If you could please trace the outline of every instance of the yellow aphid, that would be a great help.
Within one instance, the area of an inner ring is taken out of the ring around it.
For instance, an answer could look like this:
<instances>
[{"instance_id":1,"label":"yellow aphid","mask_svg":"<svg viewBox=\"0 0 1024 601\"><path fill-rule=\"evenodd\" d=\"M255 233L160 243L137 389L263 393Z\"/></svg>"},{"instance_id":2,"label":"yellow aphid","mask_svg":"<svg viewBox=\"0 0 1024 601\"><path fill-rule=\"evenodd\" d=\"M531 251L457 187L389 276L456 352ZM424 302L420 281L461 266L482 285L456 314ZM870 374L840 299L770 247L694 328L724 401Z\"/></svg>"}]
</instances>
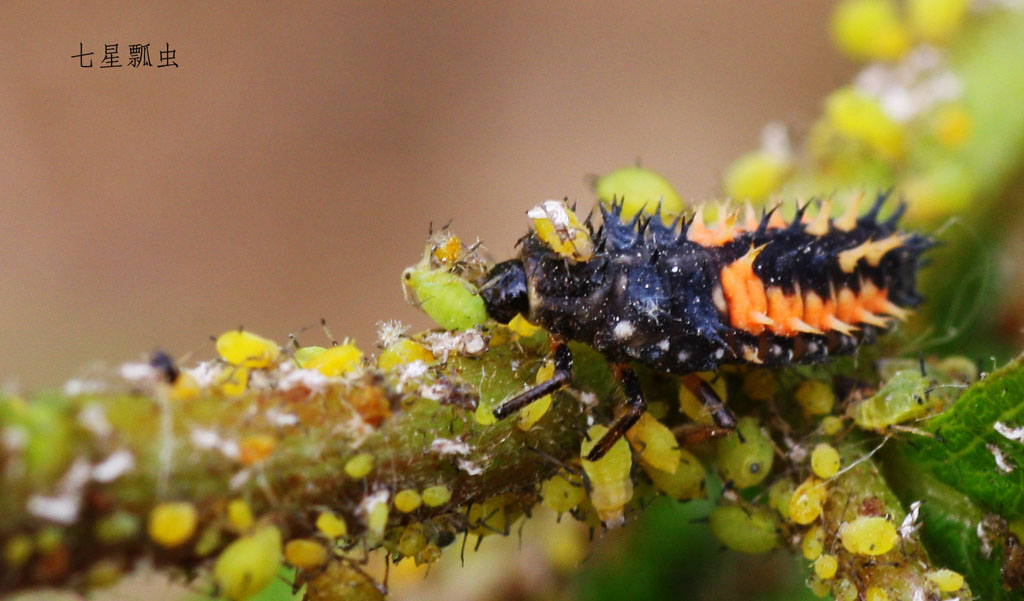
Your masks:
<instances>
[{"instance_id":1,"label":"yellow aphid","mask_svg":"<svg viewBox=\"0 0 1024 601\"><path fill-rule=\"evenodd\" d=\"M849 522L843 523L839 529L839 537L845 549L850 552L859 555L874 556L886 553L892 549L899 540L899 535L893 523L883 517L874 517L860 516Z\"/></svg>"},{"instance_id":2,"label":"yellow aphid","mask_svg":"<svg viewBox=\"0 0 1024 601\"><path fill-rule=\"evenodd\" d=\"M839 433L843 427L843 421L841 418L834 416L827 416L821 420L821 426L824 433L829 436L833 436Z\"/></svg>"},{"instance_id":3,"label":"yellow aphid","mask_svg":"<svg viewBox=\"0 0 1024 601\"><path fill-rule=\"evenodd\" d=\"M947 569L940 569L926 573L926 577L938 586L940 592L953 592L958 591L964 587L964 577L957 572Z\"/></svg>"},{"instance_id":4,"label":"yellow aphid","mask_svg":"<svg viewBox=\"0 0 1024 601\"><path fill-rule=\"evenodd\" d=\"M781 478L773 483L768 490L768 502L770 507L774 509L784 518L789 519L789 504L795 489L794 484L787 478Z\"/></svg>"},{"instance_id":5,"label":"yellow aphid","mask_svg":"<svg viewBox=\"0 0 1024 601\"><path fill-rule=\"evenodd\" d=\"M228 522L235 531L241 533L246 531L254 524L254 517L250 506L248 502L242 499L235 499L228 503L226 514Z\"/></svg>"},{"instance_id":6,"label":"yellow aphid","mask_svg":"<svg viewBox=\"0 0 1024 601\"><path fill-rule=\"evenodd\" d=\"M841 464L839 453L833 446L826 443L819 443L813 450L811 456L811 467L814 474L820 478L825 479L830 478L838 472Z\"/></svg>"},{"instance_id":7,"label":"yellow aphid","mask_svg":"<svg viewBox=\"0 0 1024 601\"><path fill-rule=\"evenodd\" d=\"M838 48L852 58L868 59L896 60L910 48L910 37L905 27L901 22L895 4L890 0L844 0L836 8L831 21L832 37Z\"/></svg>"},{"instance_id":8,"label":"yellow aphid","mask_svg":"<svg viewBox=\"0 0 1024 601\"><path fill-rule=\"evenodd\" d=\"M521 314L517 314L508 324L508 328L514 332L517 336L524 337L530 337L542 329L540 327L530 324Z\"/></svg>"},{"instance_id":9,"label":"yellow aphid","mask_svg":"<svg viewBox=\"0 0 1024 601\"><path fill-rule=\"evenodd\" d=\"M948 148L956 148L961 146L969 139L973 125L971 116L963 106L954 104L940 108L935 114L935 136L939 143Z\"/></svg>"},{"instance_id":10,"label":"yellow aphid","mask_svg":"<svg viewBox=\"0 0 1024 601\"><path fill-rule=\"evenodd\" d=\"M810 591L818 598L824 598L830 593L831 589L830 584L813 575L807 582Z\"/></svg>"},{"instance_id":11,"label":"yellow aphid","mask_svg":"<svg viewBox=\"0 0 1024 601\"><path fill-rule=\"evenodd\" d=\"M382 370L389 371L400 365L411 363L418 360L428 364L435 362L435 356L428 348L412 339L402 338L382 351L377 360L377 367Z\"/></svg>"},{"instance_id":12,"label":"yellow aphid","mask_svg":"<svg viewBox=\"0 0 1024 601\"><path fill-rule=\"evenodd\" d=\"M812 476L799 485L790 498L789 507L789 519L798 524L804 525L811 524L820 516L827 496L827 488L823 482Z\"/></svg>"},{"instance_id":13,"label":"yellow aphid","mask_svg":"<svg viewBox=\"0 0 1024 601\"><path fill-rule=\"evenodd\" d=\"M37 534L35 542L37 550L42 553L48 553L55 550L62 545L64 536L61 528L54 526L46 526Z\"/></svg>"},{"instance_id":14,"label":"yellow aphid","mask_svg":"<svg viewBox=\"0 0 1024 601\"><path fill-rule=\"evenodd\" d=\"M743 381L743 389L744 393L749 399L757 401L767 401L775 398L775 391L777 383L777 379L773 371L766 369L752 369L745 374Z\"/></svg>"},{"instance_id":15,"label":"yellow aphid","mask_svg":"<svg viewBox=\"0 0 1024 601\"><path fill-rule=\"evenodd\" d=\"M550 394L544 396L528 405L519 411L517 424L520 430L527 431L546 414L550 407L552 402L552 398ZM535 380L536 384L540 384L548 380L553 376L555 366L553 360L547 360L540 368L537 373Z\"/></svg>"},{"instance_id":16,"label":"yellow aphid","mask_svg":"<svg viewBox=\"0 0 1024 601\"><path fill-rule=\"evenodd\" d=\"M563 471L542 483L540 494L543 504L557 513L572 511L586 498L586 493L579 476Z\"/></svg>"},{"instance_id":17,"label":"yellow aphid","mask_svg":"<svg viewBox=\"0 0 1024 601\"><path fill-rule=\"evenodd\" d=\"M713 425L714 421L712 416L696 396L691 392L687 386L680 386L678 390L678 397L681 411L694 422L706 425ZM727 388L725 378L718 378L715 372L702 372L697 375L707 382L724 403L727 399Z\"/></svg>"},{"instance_id":18,"label":"yellow aphid","mask_svg":"<svg viewBox=\"0 0 1024 601\"><path fill-rule=\"evenodd\" d=\"M375 501L368 505L366 509L365 520L366 525L369 532L379 537L383 536L384 530L387 524L389 513L389 505L386 495L380 495Z\"/></svg>"},{"instance_id":19,"label":"yellow aphid","mask_svg":"<svg viewBox=\"0 0 1024 601\"><path fill-rule=\"evenodd\" d=\"M453 263L458 260L462 250L462 245L460 239L452 233L448 232L442 236L435 245L432 253L434 258L443 264Z\"/></svg>"},{"instance_id":20,"label":"yellow aphid","mask_svg":"<svg viewBox=\"0 0 1024 601\"><path fill-rule=\"evenodd\" d=\"M849 580L845 578L838 581L834 586L833 592L835 601L856 601L860 597L857 586Z\"/></svg>"},{"instance_id":21,"label":"yellow aphid","mask_svg":"<svg viewBox=\"0 0 1024 601\"><path fill-rule=\"evenodd\" d=\"M446 503L451 499L451 492L449 488L443 485L438 485L424 489L421 495L424 505L431 507L437 507Z\"/></svg>"},{"instance_id":22,"label":"yellow aphid","mask_svg":"<svg viewBox=\"0 0 1024 601\"><path fill-rule=\"evenodd\" d=\"M374 466L375 460L373 455L369 453L360 453L349 459L344 466L344 471L351 477L355 479L360 479L368 475L372 470Z\"/></svg>"},{"instance_id":23,"label":"yellow aphid","mask_svg":"<svg viewBox=\"0 0 1024 601\"><path fill-rule=\"evenodd\" d=\"M323 511L318 516L315 524L318 530L329 538L334 539L345 537L348 533L346 524L344 520L333 513L329 511Z\"/></svg>"},{"instance_id":24,"label":"yellow aphid","mask_svg":"<svg viewBox=\"0 0 1024 601\"><path fill-rule=\"evenodd\" d=\"M293 354L294 360L298 366L305 368L310 361L317 356L326 351L326 348L319 346L307 346L296 349Z\"/></svg>"},{"instance_id":25,"label":"yellow aphid","mask_svg":"<svg viewBox=\"0 0 1024 601\"><path fill-rule=\"evenodd\" d=\"M394 501L395 508L404 513L408 513L414 511L421 506L422 500L420 494L416 490L410 489L404 489L395 494Z\"/></svg>"},{"instance_id":26,"label":"yellow aphid","mask_svg":"<svg viewBox=\"0 0 1024 601\"><path fill-rule=\"evenodd\" d=\"M833 92L826 101L825 111L829 123L842 135L852 140L864 143L884 158L895 161L903 158L906 152L906 135L903 127L893 121L883 110L877 100L864 95L852 88L846 87Z\"/></svg>"},{"instance_id":27,"label":"yellow aphid","mask_svg":"<svg viewBox=\"0 0 1024 601\"><path fill-rule=\"evenodd\" d=\"M907 0L906 5L907 18L911 29L916 35L928 41L939 43L945 42L952 38L959 30L964 22L969 3L968 0Z\"/></svg>"},{"instance_id":28,"label":"yellow aphid","mask_svg":"<svg viewBox=\"0 0 1024 601\"><path fill-rule=\"evenodd\" d=\"M729 548L740 552L754 554L765 553L777 547L780 541L780 529L777 517L767 508L760 506L743 507L738 505L726 504L714 508L709 517L712 533Z\"/></svg>"},{"instance_id":29,"label":"yellow aphid","mask_svg":"<svg viewBox=\"0 0 1024 601\"><path fill-rule=\"evenodd\" d=\"M824 580L832 579L836 574L838 567L838 562L835 556L828 554L822 554L814 561L814 571L817 576Z\"/></svg>"},{"instance_id":30,"label":"yellow aphid","mask_svg":"<svg viewBox=\"0 0 1024 601\"><path fill-rule=\"evenodd\" d=\"M216 341L216 350L223 360L232 365L252 369L269 368L276 362L280 354L280 349L274 341L259 336L250 332L238 330L232 330L220 335Z\"/></svg>"},{"instance_id":31,"label":"yellow aphid","mask_svg":"<svg viewBox=\"0 0 1024 601\"><path fill-rule=\"evenodd\" d=\"M794 397L803 410L804 414L808 416L817 415L825 415L831 412L835 403L835 394L831 384L817 380L808 380L801 383L794 392Z\"/></svg>"},{"instance_id":32,"label":"yellow aphid","mask_svg":"<svg viewBox=\"0 0 1024 601\"><path fill-rule=\"evenodd\" d=\"M508 499L506 495L499 495L487 499L483 502L471 505L467 517L470 527L469 532L482 537L491 534L504 534L508 532L510 524L506 510Z\"/></svg>"},{"instance_id":33,"label":"yellow aphid","mask_svg":"<svg viewBox=\"0 0 1024 601\"><path fill-rule=\"evenodd\" d=\"M29 536L23 535L15 535L6 541L3 551L3 558L5 563L8 567L15 568L19 567L25 564L32 555L34 548L32 540Z\"/></svg>"},{"instance_id":34,"label":"yellow aphid","mask_svg":"<svg viewBox=\"0 0 1024 601\"><path fill-rule=\"evenodd\" d=\"M763 151L755 151L744 155L733 162L725 172L724 181L725 193L734 200L748 200L756 202L763 201L779 189L791 167L790 162L774 154Z\"/></svg>"},{"instance_id":35,"label":"yellow aphid","mask_svg":"<svg viewBox=\"0 0 1024 601\"><path fill-rule=\"evenodd\" d=\"M872 586L865 591L864 596L865 601L888 601L889 597L886 591L880 587Z\"/></svg>"},{"instance_id":36,"label":"yellow aphid","mask_svg":"<svg viewBox=\"0 0 1024 601\"><path fill-rule=\"evenodd\" d=\"M123 569L119 561L111 559L101 559L94 564L89 568L85 578L86 587L92 590L110 586L118 582L123 574Z\"/></svg>"},{"instance_id":37,"label":"yellow aphid","mask_svg":"<svg viewBox=\"0 0 1024 601\"><path fill-rule=\"evenodd\" d=\"M222 532L220 526L216 524L211 524L202 530L196 538L196 542L193 548L194 553L200 557L206 557L218 549L222 546Z\"/></svg>"},{"instance_id":38,"label":"yellow aphid","mask_svg":"<svg viewBox=\"0 0 1024 601\"><path fill-rule=\"evenodd\" d=\"M249 375L249 370L241 367L228 366L223 369L218 377L216 385L223 395L231 397L239 396L245 393L247 387Z\"/></svg>"},{"instance_id":39,"label":"yellow aphid","mask_svg":"<svg viewBox=\"0 0 1024 601\"><path fill-rule=\"evenodd\" d=\"M327 349L317 355L305 363L302 367L319 371L324 375L330 377L338 377L354 369L360 365L363 355L361 351L352 343L345 344Z\"/></svg>"},{"instance_id":40,"label":"yellow aphid","mask_svg":"<svg viewBox=\"0 0 1024 601\"><path fill-rule=\"evenodd\" d=\"M810 528L805 534L801 542L801 550L805 559L812 561L816 560L822 553L824 549L824 531L821 526L815 525Z\"/></svg>"},{"instance_id":41,"label":"yellow aphid","mask_svg":"<svg viewBox=\"0 0 1024 601\"><path fill-rule=\"evenodd\" d=\"M495 424L497 420L493 413L493 408L486 403L480 403L474 413L475 419L478 424L487 426Z\"/></svg>"},{"instance_id":42,"label":"yellow aphid","mask_svg":"<svg viewBox=\"0 0 1024 601\"><path fill-rule=\"evenodd\" d=\"M770 474L775 456L775 448L769 434L761 425L757 418L748 416L739 419L735 431L716 441L716 447L719 470L725 480L738 489L744 489L761 483Z\"/></svg>"},{"instance_id":43,"label":"yellow aphid","mask_svg":"<svg viewBox=\"0 0 1024 601\"><path fill-rule=\"evenodd\" d=\"M267 458L273 451L276 445L276 440L274 436L263 434L244 436L238 441L239 451L239 462L243 465L249 466L260 462Z\"/></svg>"},{"instance_id":44,"label":"yellow aphid","mask_svg":"<svg viewBox=\"0 0 1024 601\"><path fill-rule=\"evenodd\" d=\"M260 592L276 575L282 559L280 531L276 527L270 526L261 529L250 535L240 537L229 545L220 555L214 564L213 573L220 595L232 601L242 601Z\"/></svg>"},{"instance_id":45,"label":"yellow aphid","mask_svg":"<svg viewBox=\"0 0 1024 601\"><path fill-rule=\"evenodd\" d=\"M576 261L587 261L593 256L594 247L587 227L580 222L575 214L563 201L553 200L548 200L528 211L527 216L533 220L533 225L536 236L560 256Z\"/></svg>"},{"instance_id":46,"label":"yellow aphid","mask_svg":"<svg viewBox=\"0 0 1024 601\"><path fill-rule=\"evenodd\" d=\"M384 601L384 596L373 581L361 570L351 565L347 561L337 560L329 563L324 570L311 580L306 588L306 601Z\"/></svg>"},{"instance_id":47,"label":"yellow aphid","mask_svg":"<svg viewBox=\"0 0 1024 601\"><path fill-rule=\"evenodd\" d=\"M623 203L622 216L626 221L642 211L653 215L660 203L662 216L669 219L681 214L685 208L684 203L671 184L662 176L650 170L639 167L626 167L614 171L599 178L595 185L595 192L600 202L609 207L614 199Z\"/></svg>"},{"instance_id":48,"label":"yellow aphid","mask_svg":"<svg viewBox=\"0 0 1024 601\"><path fill-rule=\"evenodd\" d=\"M595 425L588 430L587 439L583 442L580 454L584 470L591 484L590 499L601 520L609 527L622 524L624 520L623 506L633 497L633 483L630 477L632 457L628 443L622 439L618 440L601 459L592 462L585 459L597 441L601 439L608 430L607 426Z\"/></svg>"},{"instance_id":49,"label":"yellow aphid","mask_svg":"<svg viewBox=\"0 0 1024 601\"><path fill-rule=\"evenodd\" d=\"M285 545L284 554L286 561L291 565L297 568L306 569L317 567L325 564L328 559L328 554L326 549L320 543L310 539L295 539L290 541Z\"/></svg>"},{"instance_id":50,"label":"yellow aphid","mask_svg":"<svg viewBox=\"0 0 1024 601\"><path fill-rule=\"evenodd\" d=\"M671 474L675 473L679 465L682 454L677 441L669 428L657 420L649 412L643 414L634 426L626 433L626 437L632 445L642 463Z\"/></svg>"},{"instance_id":51,"label":"yellow aphid","mask_svg":"<svg viewBox=\"0 0 1024 601\"><path fill-rule=\"evenodd\" d=\"M679 462L676 470L671 473L643 464L643 468L654 485L660 490L672 498L679 500L687 500L706 496L704 484L706 473L705 468L693 454L684 449L680 449L680 455Z\"/></svg>"},{"instance_id":52,"label":"yellow aphid","mask_svg":"<svg viewBox=\"0 0 1024 601\"><path fill-rule=\"evenodd\" d=\"M163 547L169 548L177 546L185 542L194 534L198 520L198 515L196 509L191 503L183 502L165 502L154 507L150 514L148 526L148 532L152 540Z\"/></svg>"},{"instance_id":53,"label":"yellow aphid","mask_svg":"<svg viewBox=\"0 0 1024 601\"><path fill-rule=\"evenodd\" d=\"M397 544L397 549L403 556L414 557L420 553L428 543L428 540L422 524L415 523L404 528Z\"/></svg>"},{"instance_id":54,"label":"yellow aphid","mask_svg":"<svg viewBox=\"0 0 1024 601\"><path fill-rule=\"evenodd\" d=\"M170 387L169 397L175 401L188 401L199 397L201 392L199 385L194 376L186 371L181 371L178 377Z\"/></svg>"}]
</instances>

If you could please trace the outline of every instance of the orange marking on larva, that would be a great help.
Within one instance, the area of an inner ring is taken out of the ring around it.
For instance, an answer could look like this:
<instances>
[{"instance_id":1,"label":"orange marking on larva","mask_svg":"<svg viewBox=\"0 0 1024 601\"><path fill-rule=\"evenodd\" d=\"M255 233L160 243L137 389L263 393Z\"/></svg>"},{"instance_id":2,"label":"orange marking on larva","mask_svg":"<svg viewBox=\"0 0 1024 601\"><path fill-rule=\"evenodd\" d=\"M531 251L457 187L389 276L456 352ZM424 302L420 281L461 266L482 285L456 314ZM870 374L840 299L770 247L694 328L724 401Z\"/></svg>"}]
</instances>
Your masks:
<instances>
[{"instance_id":1,"label":"orange marking on larva","mask_svg":"<svg viewBox=\"0 0 1024 601\"><path fill-rule=\"evenodd\" d=\"M839 290L836 307L836 315L839 320L848 323L853 323L857 321L856 317L859 306L857 295L849 288L845 287Z\"/></svg>"},{"instance_id":2,"label":"orange marking on larva","mask_svg":"<svg viewBox=\"0 0 1024 601\"><path fill-rule=\"evenodd\" d=\"M805 226L804 231L809 234L820 237L828 233L829 229L829 224L831 209L831 199L826 199L822 204L819 212L816 217Z\"/></svg>"},{"instance_id":3,"label":"orange marking on larva","mask_svg":"<svg viewBox=\"0 0 1024 601\"><path fill-rule=\"evenodd\" d=\"M733 326L759 336L764 330L768 307L767 296L762 282L753 271L753 263L765 246L750 249L745 255L721 269L721 281L723 290L729 309L730 320Z\"/></svg>"},{"instance_id":4,"label":"orange marking on larva","mask_svg":"<svg viewBox=\"0 0 1024 601\"><path fill-rule=\"evenodd\" d=\"M750 305L747 293L746 282L734 263L722 267L720 274L720 280L722 288L728 307L730 322L732 326L738 329L758 334L765 329L763 325L752 324L750 320Z\"/></svg>"},{"instance_id":5,"label":"orange marking on larva","mask_svg":"<svg viewBox=\"0 0 1024 601\"><path fill-rule=\"evenodd\" d=\"M736 224L737 215L735 212L726 214L726 206L720 204L718 208L719 219L714 227L709 228L705 223L703 217L703 205L697 207L694 218L687 231L687 239L706 247L721 246L733 240L742 230Z\"/></svg>"},{"instance_id":6,"label":"orange marking on larva","mask_svg":"<svg viewBox=\"0 0 1024 601\"><path fill-rule=\"evenodd\" d=\"M792 313L791 303L788 297L779 286L773 286L767 289L768 312L768 316L774 321L774 325L769 328L776 335L791 336L796 333L790 324L791 319L801 315Z\"/></svg>"},{"instance_id":7,"label":"orange marking on larva","mask_svg":"<svg viewBox=\"0 0 1024 601\"><path fill-rule=\"evenodd\" d=\"M803 321L812 327L818 330L823 330L824 317L825 315L823 299L816 293L812 291L805 294L804 299Z\"/></svg>"}]
</instances>

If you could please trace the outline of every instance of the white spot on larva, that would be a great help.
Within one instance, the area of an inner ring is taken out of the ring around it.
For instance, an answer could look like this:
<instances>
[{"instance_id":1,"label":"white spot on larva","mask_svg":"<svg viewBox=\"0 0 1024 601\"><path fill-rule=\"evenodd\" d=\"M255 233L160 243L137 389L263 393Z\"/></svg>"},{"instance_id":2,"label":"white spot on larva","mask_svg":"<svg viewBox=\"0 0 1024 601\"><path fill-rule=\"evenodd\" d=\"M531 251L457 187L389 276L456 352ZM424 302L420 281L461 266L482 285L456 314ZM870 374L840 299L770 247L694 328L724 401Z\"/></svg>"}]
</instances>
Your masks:
<instances>
[{"instance_id":1,"label":"white spot on larva","mask_svg":"<svg viewBox=\"0 0 1024 601\"><path fill-rule=\"evenodd\" d=\"M113 481L135 468L135 460L133 454L125 449L120 449L112 453L104 460L92 468L92 479L98 482L104 483Z\"/></svg>"},{"instance_id":2,"label":"white spot on larva","mask_svg":"<svg viewBox=\"0 0 1024 601\"><path fill-rule=\"evenodd\" d=\"M452 455L464 455L469 454L470 448L467 443L450 439L438 438L431 442L431 451L441 456Z\"/></svg>"},{"instance_id":3,"label":"white spot on larva","mask_svg":"<svg viewBox=\"0 0 1024 601\"><path fill-rule=\"evenodd\" d=\"M634 334L635 330L631 322L623 320L617 323L613 329L613 336L618 340L622 340L627 339Z\"/></svg>"},{"instance_id":4,"label":"white spot on larva","mask_svg":"<svg viewBox=\"0 0 1024 601\"><path fill-rule=\"evenodd\" d=\"M716 307L721 314L728 314L728 305L725 298L723 289L719 284L713 287L712 295L712 299Z\"/></svg>"},{"instance_id":5,"label":"white spot on larva","mask_svg":"<svg viewBox=\"0 0 1024 601\"><path fill-rule=\"evenodd\" d=\"M997 421L994 425L994 429L1003 436L1011 440L1024 443L1024 426L1014 427L1007 426L1007 425Z\"/></svg>"},{"instance_id":6,"label":"white spot on larva","mask_svg":"<svg viewBox=\"0 0 1024 601\"><path fill-rule=\"evenodd\" d=\"M777 357L782 355L784 350L781 346L777 344L773 344L770 348L770 354Z\"/></svg>"},{"instance_id":7,"label":"white spot on larva","mask_svg":"<svg viewBox=\"0 0 1024 601\"><path fill-rule=\"evenodd\" d=\"M464 459L459 459L456 461L458 468L467 473L468 475L473 476L483 473L484 469L479 463Z\"/></svg>"},{"instance_id":8,"label":"white spot on larva","mask_svg":"<svg viewBox=\"0 0 1024 601\"><path fill-rule=\"evenodd\" d=\"M1017 468L1010 459L1006 457L1005 453L995 444L989 443L985 446L993 455L997 468L1004 473L1011 473Z\"/></svg>"},{"instance_id":9,"label":"white spot on larva","mask_svg":"<svg viewBox=\"0 0 1024 601\"><path fill-rule=\"evenodd\" d=\"M691 353L686 350L682 350L677 354L677 358L680 362L685 363L690 357Z\"/></svg>"},{"instance_id":10,"label":"white spot on larva","mask_svg":"<svg viewBox=\"0 0 1024 601\"><path fill-rule=\"evenodd\" d=\"M669 339L666 338L658 342L657 346L660 350L664 351L668 351L670 347L670 343Z\"/></svg>"},{"instance_id":11,"label":"white spot on larva","mask_svg":"<svg viewBox=\"0 0 1024 601\"><path fill-rule=\"evenodd\" d=\"M724 349L720 348L713 353L714 358L719 360L723 358L725 353Z\"/></svg>"},{"instance_id":12,"label":"white spot on larva","mask_svg":"<svg viewBox=\"0 0 1024 601\"><path fill-rule=\"evenodd\" d=\"M98 438L104 438L112 433L113 428L106 416L105 411L102 406L97 403L89 403L81 409L77 417L78 423Z\"/></svg>"},{"instance_id":13,"label":"white spot on larva","mask_svg":"<svg viewBox=\"0 0 1024 601\"><path fill-rule=\"evenodd\" d=\"M807 349L808 353L816 353L818 349L818 343L813 341L809 341L807 344Z\"/></svg>"}]
</instances>

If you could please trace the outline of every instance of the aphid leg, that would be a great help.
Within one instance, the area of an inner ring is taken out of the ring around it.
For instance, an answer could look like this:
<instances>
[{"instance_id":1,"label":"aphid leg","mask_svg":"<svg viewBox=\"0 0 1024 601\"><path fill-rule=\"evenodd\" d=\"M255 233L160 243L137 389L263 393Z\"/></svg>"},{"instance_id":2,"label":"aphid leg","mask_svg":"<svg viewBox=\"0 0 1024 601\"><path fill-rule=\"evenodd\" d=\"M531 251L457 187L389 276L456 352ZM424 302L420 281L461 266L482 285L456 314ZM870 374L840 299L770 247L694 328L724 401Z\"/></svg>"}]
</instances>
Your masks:
<instances>
[{"instance_id":1,"label":"aphid leg","mask_svg":"<svg viewBox=\"0 0 1024 601\"><path fill-rule=\"evenodd\" d=\"M624 364L612 364L613 373L624 390L626 412L619 416L602 438L595 444L586 458L589 461L596 461L605 455L611 448L640 418L647 411L647 406L639 380L633 370Z\"/></svg>"},{"instance_id":2,"label":"aphid leg","mask_svg":"<svg viewBox=\"0 0 1024 601\"><path fill-rule=\"evenodd\" d=\"M687 444L703 442L710 439L721 437L735 430L737 422L735 417L732 413L724 404L715 391L708 383L698 376L692 374L682 377L683 385L687 387L696 397L710 414L716 426L701 426L685 434L684 438Z\"/></svg>"},{"instance_id":3,"label":"aphid leg","mask_svg":"<svg viewBox=\"0 0 1024 601\"><path fill-rule=\"evenodd\" d=\"M554 372L551 378L503 402L493 410L493 415L498 419L503 419L533 402L560 389L572 379L572 355L567 343L563 340L557 339L552 341L555 367Z\"/></svg>"}]
</instances>

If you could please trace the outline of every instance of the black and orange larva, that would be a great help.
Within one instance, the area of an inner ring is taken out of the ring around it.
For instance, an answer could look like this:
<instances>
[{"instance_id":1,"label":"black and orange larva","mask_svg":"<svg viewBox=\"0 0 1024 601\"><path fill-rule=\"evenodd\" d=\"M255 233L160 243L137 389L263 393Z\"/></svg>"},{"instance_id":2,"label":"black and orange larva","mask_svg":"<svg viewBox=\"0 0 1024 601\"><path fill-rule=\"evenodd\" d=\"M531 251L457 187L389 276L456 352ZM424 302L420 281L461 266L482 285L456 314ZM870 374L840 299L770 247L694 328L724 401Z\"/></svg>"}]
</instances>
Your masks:
<instances>
[{"instance_id":1,"label":"black and orange larva","mask_svg":"<svg viewBox=\"0 0 1024 601\"><path fill-rule=\"evenodd\" d=\"M822 362L832 355L850 354L922 300L914 288L921 253L934 243L923 235L899 231L896 224L904 209L903 203L886 221L877 218L888 195L880 194L868 212L860 217L856 201L837 219L830 218L827 200L813 219L806 216L807 203L788 224L777 211L767 211L759 220L748 205L744 220L731 213L712 228L705 226L699 209L691 220L666 224L660 216L623 219L621 203L602 208L603 226L597 230L586 220L595 249L589 259L573 261L556 252L533 231L522 239L518 258L497 264L486 276L480 290L490 317L507 324L517 313L550 332L556 368L553 378L502 403L493 413L500 419L567 384L573 373L568 340L585 342L606 356L625 393L626 409L588 457L595 461L638 420L647 407L640 384L627 362L636 361L663 372L680 375L708 408L720 429L732 430L736 420L704 381L689 374L717 369L722 364L756 364L768 366Z\"/></svg>"}]
</instances>

